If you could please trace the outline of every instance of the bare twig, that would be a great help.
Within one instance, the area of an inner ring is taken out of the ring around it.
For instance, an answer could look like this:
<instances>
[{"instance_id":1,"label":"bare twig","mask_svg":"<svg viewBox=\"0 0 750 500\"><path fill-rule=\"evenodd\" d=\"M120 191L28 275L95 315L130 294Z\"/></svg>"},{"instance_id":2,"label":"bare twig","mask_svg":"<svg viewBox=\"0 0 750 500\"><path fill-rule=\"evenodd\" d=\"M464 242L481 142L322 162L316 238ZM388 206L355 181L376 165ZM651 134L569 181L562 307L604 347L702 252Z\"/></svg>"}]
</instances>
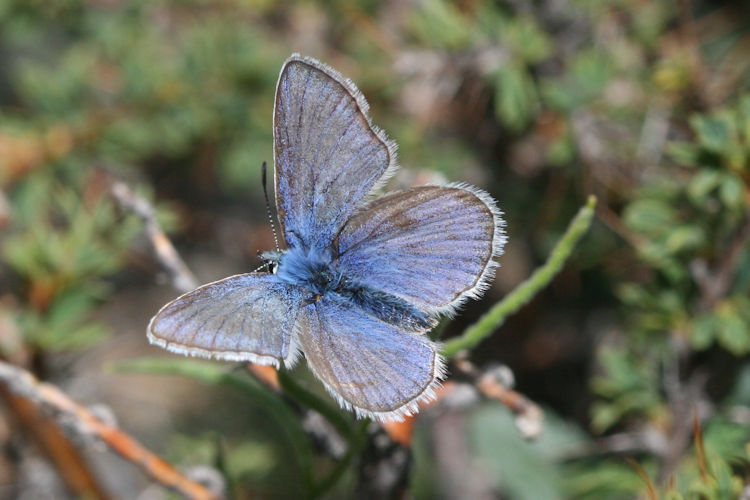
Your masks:
<instances>
[{"instance_id":1,"label":"bare twig","mask_svg":"<svg viewBox=\"0 0 750 500\"><path fill-rule=\"evenodd\" d=\"M202 485L188 478L175 469L172 465L148 450L133 438L112 424L105 422L90 411L76 403L64 393L54 386L40 381L27 371L7 363L0 361L0 381L12 392L54 413L60 421L66 423L65 428L70 429L82 438L95 438L106 444L109 448L127 460L135 464L156 481L187 498L196 499L216 499L220 497Z\"/></svg>"},{"instance_id":2,"label":"bare twig","mask_svg":"<svg viewBox=\"0 0 750 500\"><path fill-rule=\"evenodd\" d=\"M697 413L694 412L693 417L693 434L696 447L696 453L700 474L703 481L707 481L709 477L707 464L706 463L706 456L702 428Z\"/></svg>"},{"instance_id":3,"label":"bare twig","mask_svg":"<svg viewBox=\"0 0 750 500\"><path fill-rule=\"evenodd\" d=\"M9 202L5 193L0 188L0 228L2 228L9 224L12 216L12 210Z\"/></svg>"},{"instance_id":4,"label":"bare twig","mask_svg":"<svg viewBox=\"0 0 750 500\"><path fill-rule=\"evenodd\" d=\"M458 360L456 364L457 369L475 380L474 385L485 397L499 401L509 408L516 416L515 423L522 436L528 439L538 438L543 429L543 412L539 406L520 393L509 388L512 383L512 373L507 367L497 366L481 373L469 360Z\"/></svg>"},{"instance_id":5,"label":"bare twig","mask_svg":"<svg viewBox=\"0 0 750 500\"><path fill-rule=\"evenodd\" d=\"M639 476L646 486L646 498L649 500L658 500L658 495L656 489L656 487L643 467L636 461L628 457L626 460Z\"/></svg>"},{"instance_id":6,"label":"bare twig","mask_svg":"<svg viewBox=\"0 0 750 500\"><path fill-rule=\"evenodd\" d=\"M668 437L662 430L648 425L645 429L634 432L627 432L610 435L593 441L576 444L561 455L564 460L574 460L584 458L589 458L600 455L623 455L627 456L639 453L646 453L657 456L665 455L669 447Z\"/></svg>"},{"instance_id":7,"label":"bare twig","mask_svg":"<svg viewBox=\"0 0 750 500\"><path fill-rule=\"evenodd\" d=\"M730 289L736 275L736 271L740 264L741 258L750 238L750 214L746 214L745 222L735 235L725 252L718 261L718 266L712 272L704 273L692 273L700 289L700 299L698 305L699 312L705 312L714 308L718 302L726 296Z\"/></svg>"},{"instance_id":8,"label":"bare twig","mask_svg":"<svg viewBox=\"0 0 750 500\"><path fill-rule=\"evenodd\" d=\"M678 34L682 45L690 57L690 62L692 73L692 85L694 90L704 106L708 104L707 96L704 95L705 87L706 73L701 54L699 41L697 35L695 19L693 13L692 0L678 0L679 7L679 21Z\"/></svg>"},{"instance_id":9,"label":"bare twig","mask_svg":"<svg viewBox=\"0 0 750 500\"><path fill-rule=\"evenodd\" d=\"M113 180L110 190L115 200L124 208L131 211L140 217L144 221L146 232L153 247L156 258L168 273L172 284L178 291L185 292L195 289L199 284L193 274L184 262L158 223L153 206L144 198L140 196L126 184L119 180Z\"/></svg>"},{"instance_id":10,"label":"bare twig","mask_svg":"<svg viewBox=\"0 0 750 500\"><path fill-rule=\"evenodd\" d=\"M670 109L659 98L652 98L649 103L641 130L635 155L635 162L647 169L658 164L661 159L667 139L670 125L669 123Z\"/></svg>"},{"instance_id":11,"label":"bare twig","mask_svg":"<svg viewBox=\"0 0 750 500\"><path fill-rule=\"evenodd\" d=\"M675 370L672 376L664 376L664 384L671 415L673 415L672 424L668 429L666 434L668 446L659 457L659 481L666 481L673 473L689 449L691 441L694 436L694 430L693 421L683 416L692 413L697 416L701 411L705 398L703 394L707 378L706 374L699 371L695 372L686 380L679 380L679 373ZM687 360L687 355L682 355L683 360Z\"/></svg>"},{"instance_id":12,"label":"bare twig","mask_svg":"<svg viewBox=\"0 0 750 500\"><path fill-rule=\"evenodd\" d=\"M541 433L543 429L543 413L539 406L525 397L523 394L505 387L490 373L485 373L476 383L478 389L487 397L499 401L507 406L516 416L515 422L516 426L523 436L528 439L533 439L538 437Z\"/></svg>"},{"instance_id":13,"label":"bare twig","mask_svg":"<svg viewBox=\"0 0 750 500\"><path fill-rule=\"evenodd\" d=\"M43 413L41 409L29 400L15 394L0 384L0 395L17 422L44 452L47 457L56 469L59 476L70 491L78 498L88 498L94 500L105 500L111 498L98 482L89 465L80 452L73 444L69 438L61 429L57 422Z\"/></svg>"}]
</instances>

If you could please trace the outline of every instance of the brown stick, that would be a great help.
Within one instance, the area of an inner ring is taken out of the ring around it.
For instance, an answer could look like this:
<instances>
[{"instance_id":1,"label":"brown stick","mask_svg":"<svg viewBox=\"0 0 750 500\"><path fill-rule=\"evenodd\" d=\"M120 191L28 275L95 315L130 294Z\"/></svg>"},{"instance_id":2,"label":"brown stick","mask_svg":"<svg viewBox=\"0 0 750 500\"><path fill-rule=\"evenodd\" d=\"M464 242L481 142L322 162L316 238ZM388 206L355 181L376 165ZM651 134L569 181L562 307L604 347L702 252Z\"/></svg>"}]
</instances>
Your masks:
<instances>
[{"instance_id":1,"label":"brown stick","mask_svg":"<svg viewBox=\"0 0 750 500\"><path fill-rule=\"evenodd\" d=\"M182 259L156 220L155 211L151 204L144 198L140 196L124 182L117 180L113 180L109 188L115 200L124 208L131 211L140 217L145 222L145 231L152 244L156 258L168 273L173 286L181 292L187 292L196 288L199 284L194 276Z\"/></svg>"},{"instance_id":2,"label":"brown stick","mask_svg":"<svg viewBox=\"0 0 750 500\"><path fill-rule=\"evenodd\" d=\"M750 213L747 213L745 223L739 228L725 252L718 261L716 268L706 276L693 275L701 291L701 297L698 304L698 311L703 312L713 309L729 292L741 260L742 255L750 238Z\"/></svg>"},{"instance_id":3,"label":"brown stick","mask_svg":"<svg viewBox=\"0 0 750 500\"><path fill-rule=\"evenodd\" d=\"M4 387L0 386L0 394L20 424L46 454L56 467L63 482L76 497L104 500L110 497L96 480L85 460L53 419L43 414L40 408L36 406L30 401L11 392Z\"/></svg>"},{"instance_id":4,"label":"brown stick","mask_svg":"<svg viewBox=\"0 0 750 500\"><path fill-rule=\"evenodd\" d=\"M491 399L499 401L511 410L515 415L515 426L526 439L536 439L543 430L543 412L539 406L522 394L509 388L503 378L501 371L491 369L481 373L469 360L458 360L455 365L457 369L475 380L474 384L481 394Z\"/></svg>"},{"instance_id":5,"label":"brown stick","mask_svg":"<svg viewBox=\"0 0 750 500\"><path fill-rule=\"evenodd\" d=\"M179 472L169 463L151 452L130 436L111 424L104 422L87 409L79 405L56 387L40 381L27 371L13 365L0 361L0 383L4 384L10 392L49 410L62 417L73 422L72 429L83 437L94 437L102 441L111 449L127 460L135 464L154 480L187 498L199 500L214 500L221 498L199 483L191 480Z\"/></svg>"}]
</instances>

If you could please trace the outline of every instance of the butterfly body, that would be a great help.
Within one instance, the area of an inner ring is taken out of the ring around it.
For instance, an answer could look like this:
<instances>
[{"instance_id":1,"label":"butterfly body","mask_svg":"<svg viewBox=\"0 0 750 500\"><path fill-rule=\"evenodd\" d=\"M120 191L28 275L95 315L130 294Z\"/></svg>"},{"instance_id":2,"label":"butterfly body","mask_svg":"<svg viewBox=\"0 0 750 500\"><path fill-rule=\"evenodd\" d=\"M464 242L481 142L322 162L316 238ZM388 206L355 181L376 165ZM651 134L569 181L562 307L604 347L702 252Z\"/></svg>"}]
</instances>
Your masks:
<instances>
[{"instance_id":1,"label":"butterfly body","mask_svg":"<svg viewBox=\"0 0 750 500\"><path fill-rule=\"evenodd\" d=\"M339 289L344 278L343 274L337 269L329 252L307 251L301 248L293 247L281 254L276 271L276 275L282 281L302 288L312 294L321 296Z\"/></svg>"},{"instance_id":2,"label":"butterfly body","mask_svg":"<svg viewBox=\"0 0 750 500\"><path fill-rule=\"evenodd\" d=\"M359 308L365 313L372 315L385 322L395 325L400 325L410 331L423 331L435 324L435 318L396 296L374 288L366 283L347 277L346 272L340 269L333 251L320 252L291 248L274 256L276 263L275 274L281 281L300 288L305 296L304 303L309 304L317 302L326 295L331 295L336 302Z\"/></svg>"},{"instance_id":3,"label":"butterfly body","mask_svg":"<svg viewBox=\"0 0 750 500\"><path fill-rule=\"evenodd\" d=\"M277 87L274 115L274 143L276 206L285 249L261 253L271 271L242 274L202 286L168 303L152 318L147 332L150 342L179 353L210 358L291 367L303 353L311 370L343 407L380 420L399 419L417 411L419 403L432 397L445 371L439 347L425 335L442 314L452 314L466 299L478 297L488 285L505 241L502 217L488 194L467 185L421 186L372 198L372 194L395 169L395 145L369 121L365 100L351 81L314 59L293 55L283 65Z\"/></svg>"}]
</instances>

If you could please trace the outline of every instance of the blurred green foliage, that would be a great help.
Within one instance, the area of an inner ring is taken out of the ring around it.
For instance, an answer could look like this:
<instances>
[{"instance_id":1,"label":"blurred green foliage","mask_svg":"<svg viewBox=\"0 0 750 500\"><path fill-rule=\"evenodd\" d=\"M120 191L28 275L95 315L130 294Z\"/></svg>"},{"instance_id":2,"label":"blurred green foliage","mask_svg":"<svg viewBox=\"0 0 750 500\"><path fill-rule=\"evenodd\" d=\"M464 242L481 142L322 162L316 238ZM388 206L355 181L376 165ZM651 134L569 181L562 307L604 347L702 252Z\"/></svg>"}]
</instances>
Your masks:
<instances>
[{"instance_id":1,"label":"blurred green foliage","mask_svg":"<svg viewBox=\"0 0 750 500\"><path fill-rule=\"evenodd\" d=\"M105 331L102 325L85 321L84 317L106 294L109 287L104 279L121 267L129 243L140 227L133 218L118 220L111 203L101 200L92 201L88 207L70 187L62 185L55 186L42 180L27 184L17 192L15 222L25 230L12 233L3 241L3 257L8 266L26 284L30 308L21 311L19 321L27 343L43 350L67 349L85 346L98 339Z\"/></svg>"},{"instance_id":2,"label":"blurred green foliage","mask_svg":"<svg viewBox=\"0 0 750 500\"><path fill-rule=\"evenodd\" d=\"M464 413L465 440L490 490L511 499L578 498L736 499L747 483L750 400L750 100L747 7L719 2L662 0L461 1L434 0L273 3L265 0L186 1L53 0L49 2L4 0L0 10L0 355L38 368L63 352L102 342L109 326L91 318L98 307L119 291L152 282L153 266L144 274L141 221L111 201L106 179L121 177L154 200L183 247L230 253L215 244L226 214L240 213L253 224L265 225L258 172L261 161L272 159L272 99L280 63L295 50L318 57L355 80L371 103L374 119L399 143L401 163L417 176L423 167L451 179L479 184L497 197L509 221L510 242L491 302L512 288L508 275L528 276L545 258L589 193L598 196L598 223L552 286L471 355L478 359L512 363L522 390L547 407L546 434L534 445L520 440L505 409L486 403ZM211 463L224 472L236 497L258 493L271 498L308 492L346 498L356 486L355 456L336 462L317 455L288 405L247 376L226 371L221 365L171 360L129 367L151 373L175 373L242 393L270 423L228 445L213 434L172 435L167 453L176 463ZM412 494L421 499L439 493L442 475L427 423L417 429ZM328 407L328 415L360 452L360 436L348 416ZM469 308L445 329L456 335L492 305L486 302ZM303 380L302 389L286 386L297 404L326 404L325 394L302 392L312 386ZM694 415L701 422L702 437L692 428Z\"/></svg>"}]
</instances>

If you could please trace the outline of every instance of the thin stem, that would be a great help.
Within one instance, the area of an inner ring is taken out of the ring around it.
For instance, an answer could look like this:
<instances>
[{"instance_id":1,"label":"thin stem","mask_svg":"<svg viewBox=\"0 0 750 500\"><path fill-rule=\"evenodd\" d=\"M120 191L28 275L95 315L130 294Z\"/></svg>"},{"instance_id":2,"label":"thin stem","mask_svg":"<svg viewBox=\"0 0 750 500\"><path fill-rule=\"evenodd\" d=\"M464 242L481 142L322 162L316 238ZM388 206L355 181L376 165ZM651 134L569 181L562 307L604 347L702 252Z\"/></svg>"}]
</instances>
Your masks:
<instances>
[{"instance_id":1,"label":"thin stem","mask_svg":"<svg viewBox=\"0 0 750 500\"><path fill-rule=\"evenodd\" d=\"M145 225L145 231L152 245L156 258L168 273L173 286L182 293L195 289L199 284L195 277L180 256L158 222L155 209L144 197L140 196L129 186L123 182L115 179L109 188L115 200L124 208L131 211L141 218Z\"/></svg>"},{"instance_id":2,"label":"thin stem","mask_svg":"<svg viewBox=\"0 0 750 500\"><path fill-rule=\"evenodd\" d=\"M0 382L12 392L54 413L60 422L65 422L65 428L87 438L94 436L103 442L113 451L140 468L153 479L187 498L206 500L219 498L219 495L209 490L204 486L186 477L168 462L151 452L132 437L116 426L104 421L87 409L77 403L55 386L38 380L29 372L13 365L0 361Z\"/></svg>"},{"instance_id":3,"label":"thin stem","mask_svg":"<svg viewBox=\"0 0 750 500\"><path fill-rule=\"evenodd\" d=\"M538 268L529 278L519 285L486 313L475 323L467 328L462 335L447 342L443 348L443 354L450 359L462 350L471 349L493 333L498 327L502 325L507 317L517 311L534 297L538 292L549 284L554 277L561 269L583 235L590 227L593 218L596 201L595 196L589 196L586 204L579 211L569 225L565 233L555 246L545 264Z\"/></svg>"},{"instance_id":4,"label":"thin stem","mask_svg":"<svg viewBox=\"0 0 750 500\"><path fill-rule=\"evenodd\" d=\"M445 331L446 327L451 323L450 318L444 316L440 321L428 334L429 338L434 341L439 340Z\"/></svg>"},{"instance_id":5,"label":"thin stem","mask_svg":"<svg viewBox=\"0 0 750 500\"><path fill-rule=\"evenodd\" d=\"M367 430L370 423L370 419L364 419L359 425L354 434L350 440L349 447L345 456L337 463L335 467L328 475L312 488L311 494L311 498L319 498L326 494L339 480L350 466L355 456L359 454L366 442L367 434Z\"/></svg>"},{"instance_id":6,"label":"thin stem","mask_svg":"<svg viewBox=\"0 0 750 500\"><path fill-rule=\"evenodd\" d=\"M324 400L301 386L297 382L286 370L278 370L279 382L285 394L292 398L300 404L317 412L321 415L347 440L351 440L354 434L354 429L352 424L348 419L343 416L341 411L329 404Z\"/></svg>"},{"instance_id":7,"label":"thin stem","mask_svg":"<svg viewBox=\"0 0 750 500\"><path fill-rule=\"evenodd\" d=\"M287 405L278 397L261 386L249 377L237 372L227 371L225 366L203 361L163 358L141 358L118 363L114 365L115 370L157 374L173 374L189 377L211 385L221 385L241 390L246 393L263 408L271 413L280 427L288 434L290 442L295 451L294 455L298 457L300 470L303 474L307 492L312 489L312 479L311 474L313 457L308 437L302 428L298 419Z\"/></svg>"}]
</instances>

